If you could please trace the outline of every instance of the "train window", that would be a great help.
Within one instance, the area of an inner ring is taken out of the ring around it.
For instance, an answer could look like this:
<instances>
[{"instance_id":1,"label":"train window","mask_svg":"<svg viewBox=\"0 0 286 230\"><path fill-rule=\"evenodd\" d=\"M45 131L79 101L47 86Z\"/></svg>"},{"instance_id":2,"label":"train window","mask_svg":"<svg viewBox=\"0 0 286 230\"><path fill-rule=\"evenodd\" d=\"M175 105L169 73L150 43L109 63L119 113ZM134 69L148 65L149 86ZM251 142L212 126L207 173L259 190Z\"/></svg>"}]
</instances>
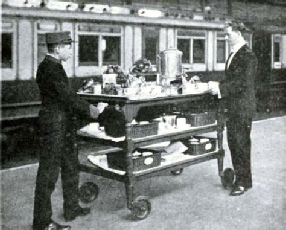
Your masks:
<instances>
[{"instance_id":1,"label":"train window","mask_svg":"<svg viewBox=\"0 0 286 230\"><path fill-rule=\"evenodd\" d=\"M280 62L280 50L281 38L280 36L276 36L274 37L273 52L273 56L274 62Z\"/></svg>"},{"instance_id":2,"label":"train window","mask_svg":"<svg viewBox=\"0 0 286 230\"><path fill-rule=\"evenodd\" d=\"M75 60L77 65L83 67L98 67L112 65L121 65L121 27L117 25L109 25L90 23L81 23L77 25L77 35L76 41L78 45L75 50L79 59ZM85 68L81 70L88 70Z\"/></svg>"},{"instance_id":3,"label":"train window","mask_svg":"<svg viewBox=\"0 0 286 230\"><path fill-rule=\"evenodd\" d=\"M277 69L285 68L286 66L286 35L280 34L276 34L272 35L272 68Z\"/></svg>"},{"instance_id":4,"label":"train window","mask_svg":"<svg viewBox=\"0 0 286 230\"><path fill-rule=\"evenodd\" d=\"M87 35L79 35L78 39L79 53L78 58L79 56L79 65L86 66L91 65L98 66L98 52L99 36Z\"/></svg>"},{"instance_id":5,"label":"train window","mask_svg":"<svg viewBox=\"0 0 286 230\"><path fill-rule=\"evenodd\" d=\"M121 33L121 29L120 26L114 25L97 24L93 23L80 23L82 24L78 24L78 31L89 32L94 32L103 34L104 33L115 34L115 33L119 34Z\"/></svg>"},{"instance_id":6,"label":"train window","mask_svg":"<svg viewBox=\"0 0 286 230\"><path fill-rule=\"evenodd\" d=\"M142 56L148 60L150 60L153 65L155 65L156 64L157 56L159 52L159 29L155 27L150 28L152 27L146 28L147 27L143 28L142 43Z\"/></svg>"},{"instance_id":7,"label":"train window","mask_svg":"<svg viewBox=\"0 0 286 230\"><path fill-rule=\"evenodd\" d=\"M2 40L1 45L2 55L1 64L1 68L12 68L13 66L13 44L12 46L13 40L13 34L11 33L2 33L1 38Z\"/></svg>"},{"instance_id":8,"label":"train window","mask_svg":"<svg viewBox=\"0 0 286 230\"><path fill-rule=\"evenodd\" d=\"M179 50L183 52L182 59L182 63L188 63L192 62L190 60L190 43L189 39L178 39L177 44L178 51Z\"/></svg>"},{"instance_id":9,"label":"train window","mask_svg":"<svg viewBox=\"0 0 286 230\"><path fill-rule=\"evenodd\" d=\"M216 64L221 63L225 64L226 60L227 50L227 44L225 38L225 33L223 32L216 32L216 48L215 52L216 56Z\"/></svg>"},{"instance_id":10,"label":"train window","mask_svg":"<svg viewBox=\"0 0 286 230\"><path fill-rule=\"evenodd\" d=\"M226 39L225 38L225 33L220 31L215 31L214 34L215 38L214 40L213 47L209 48L212 50L213 54L213 69L216 71L223 71L225 68L225 64L228 53L229 52L228 47L228 43Z\"/></svg>"},{"instance_id":11,"label":"train window","mask_svg":"<svg viewBox=\"0 0 286 230\"><path fill-rule=\"evenodd\" d=\"M2 19L1 24L1 38L0 43L1 43L0 47L1 51L0 57L1 57L1 73L2 80L13 80L17 78L17 56L18 48L17 43L18 35L16 32L16 21L14 20L10 20Z\"/></svg>"},{"instance_id":12,"label":"train window","mask_svg":"<svg viewBox=\"0 0 286 230\"><path fill-rule=\"evenodd\" d=\"M105 51L104 49L103 58L103 64L104 66L109 65L120 65L120 53L121 55L120 47L121 49L120 42L120 37L112 37L106 36L102 38L106 41Z\"/></svg>"},{"instance_id":13,"label":"train window","mask_svg":"<svg viewBox=\"0 0 286 230\"><path fill-rule=\"evenodd\" d=\"M177 49L183 52L182 61L185 64L193 64L197 63L204 64L205 62L205 39L193 39L195 38L187 39L183 38L177 40Z\"/></svg>"},{"instance_id":14,"label":"train window","mask_svg":"<svg viewBox=\"0 0 286 230\"><path fill-rule=\"evenodd\" d=\"M38 61L38 65L41 63L44 58L48 51L47 52L47 48L45 40L45 34L38 34L38 55L37 59Z\"/></svg>"},{"instance_id":15,"label":"train window","mask_svg":"<svg viewBox=\"0 0 286 230\"><path fill-rule=\"evenodd\" d=\"M225 63L226 59L226 42L223 40L217 40L217 63Z\"/></svg>"},{"instance_id":16,"label":"train window","mask_svg":"<svg viewBox=\"0 0 286 230\"><path fill-rule=\"evenodd\" d=\"M280 43L278 42L274 42L274 62L280 62Z\"/></svg>"},{"instance_id":17,"label":"train window","mask_svg":"<svg viewBox=\"0 0 286 230\"><path fill-rule=\"evenodd\" d=\"M181 29L177 30L177 49L183 52L182 58L182 62L185 68L190 68L196 71L202 71L206 70L206 31L196 30L186 30Z\"/></svg>"},{"instance_id":18,"label":"train window","mask_svg":"<svg viewBox=\"0 0 286 230\"><path fill-rule=\"evenodd\" d=\"M194 39L193 42L193 63L205 63L205 40L201 39Z\"/></svg>"},{"instance_id":19,"label":"train window","mask_svg":"<svg viewBox=\"0 0 286 230\"><path fill-rule=\"evenodd\" d=\"M44 20L39 20L34 22L34 30L35 34L34 35L34 43L33 47L35 52L34 53L34 77L36 76L38 65L43 61L45 57L48 52L46 42L45 34L48 32L55 32L60 30L60 26L58 22L54 21Z\"/></svg>"},{"instance_id":20,"label":"train window","mask_svg":"<svg viewBox=\"0 0 286 230\"><path fill-rule=\"evenodd\" d=\"M177 32L177 36L180 37L188 36L197 37L205 37L205 31L197 30L189 30L185 29L187 30L178 30Z\"/></svg>"},{"instance_id":21,"label":"train window","mask_svg":"<svg viewBox=\"0 0 286 230\"><path fill-rule=\"evenodd\" d=\"M78 39L79 47L78 51L79 53L78 58L79 56L79 65L82 66L99 66L99 50L103 51L101 63L105 66L108 65L120 65L121 44L120 37L116 36L105 36L83 35L79 35ZM102 41L105 41L105 45L103 46L104 42Z\"/></svg>"}]
</instances>

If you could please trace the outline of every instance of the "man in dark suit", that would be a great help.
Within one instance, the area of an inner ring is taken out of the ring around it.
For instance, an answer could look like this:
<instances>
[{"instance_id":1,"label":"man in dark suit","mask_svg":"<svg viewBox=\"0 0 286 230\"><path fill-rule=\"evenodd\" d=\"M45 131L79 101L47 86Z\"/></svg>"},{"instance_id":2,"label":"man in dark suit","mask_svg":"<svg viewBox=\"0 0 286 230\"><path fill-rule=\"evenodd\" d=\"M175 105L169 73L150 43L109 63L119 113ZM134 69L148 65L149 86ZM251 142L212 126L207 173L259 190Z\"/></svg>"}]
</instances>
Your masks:
<instances>
[{"instance_id":1,"label":"man in dark suit","mask_svg":"<svg viewBox=\"0 0 286 230\"><path fill-rule=\"evenodd\" d=\"M225 32L228 39L231 50L231 53L226 63L225 70L225 79L220 82L209 82L209 87L212 94L217 94L222 101L225 107L227 116L226 126L227 130L227 138L235 174L235 182L233 185L230 195L235 196L242 195L244 192L252 187L251 156L251 138L252 118L256 110L255 87L255 78L257 70L257 59L254 53L249 48L242 35L243 31L249 30L240 22L234 21L226 24Z\"/></svg>"},{"instance_id":2,"label":"man in dark suit","mask_svg":"<svg viewBox=\"0 0 286 230\"><path fill-rule=\"evenodd\" d=\"M69 32L46 33L46 41L48 49L48 53L45 58L40 64L37 71L36 81L39 87L42 103L42 107L39 114L40 132L40 137L41 141L40 146L40 154L39 165L36 182L34 205L34 210L33 229L37 230L46 229L71 229L70 225L60 225L52 220L52 215L51 196L61 170L61 176L63 192L63 201L64 217L66 221L72 221L78 216L86 215L90 212L90 208L83 208L79 206L78 199L78 158L75 146L76 135L75 130L75 114L85 118L97 118L104 108L96 107L77 97L76 93L71 90L66 73L62 65L62 61L67 61L71 56L72 41Z\"/></svg>"}]
</instances>

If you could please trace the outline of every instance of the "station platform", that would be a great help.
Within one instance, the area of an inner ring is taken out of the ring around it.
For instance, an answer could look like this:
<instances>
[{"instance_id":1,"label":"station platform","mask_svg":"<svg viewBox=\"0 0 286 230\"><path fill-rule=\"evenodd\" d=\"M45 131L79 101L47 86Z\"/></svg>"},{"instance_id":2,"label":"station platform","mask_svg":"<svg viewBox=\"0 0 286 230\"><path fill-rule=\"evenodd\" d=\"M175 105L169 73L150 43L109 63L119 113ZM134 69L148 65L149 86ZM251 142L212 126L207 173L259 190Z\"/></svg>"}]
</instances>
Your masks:
<instances>
[{"instance_id":1,"label":"station platform","mask_svg":"<svg viewBox=\"0 0 286 230\"><path fill-rule=\"evenodd\" d=\"M85 217L80 217L69 223L76 230L129 230L162 229L167 230L171 229L218 230L239 230L243 229L256 230L281 230L286 228L286 154L286 116L282 116L254 121L252 132L252 157L253 187L241 196L235 197L228 196L230 191L223 188L218 173L216 161L210 161L190 167L184 169L183 173L179 176L167 175L144 180L137 185L135 194L149 196L152 204L152 209L148 218L142 221L136 221L131 218L131 214L126 205L126 198L124 184L116 181L84 173L80 174L80 184L89 181L94 181L99 187L99 197L90 204L81 204L91 208L91 214ZM38 166L37 161L33 163L1 170L1 226L3 230L31 229L35 181ZM61 223L65 223L63 219L61 181L59 180L52 198L54 219ZM230 156L225 137L223 144L226 151L224 163L224 168L231 167Z\"/></svg>"}]
</instances>

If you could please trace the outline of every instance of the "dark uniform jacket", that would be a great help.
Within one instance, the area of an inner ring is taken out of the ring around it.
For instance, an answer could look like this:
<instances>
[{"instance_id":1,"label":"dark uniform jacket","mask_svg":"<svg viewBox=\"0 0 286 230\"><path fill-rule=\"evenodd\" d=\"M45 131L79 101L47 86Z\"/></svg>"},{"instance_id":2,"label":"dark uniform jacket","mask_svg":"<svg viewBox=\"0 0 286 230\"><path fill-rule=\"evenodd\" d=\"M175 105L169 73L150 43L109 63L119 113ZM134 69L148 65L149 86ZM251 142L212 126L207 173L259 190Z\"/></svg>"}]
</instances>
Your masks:
<instances>
[{"instance_id":1,"label":"dark uniform jacket","mask_svg":"<svg viewBox=\"0 0 286 230\"><path fill-rule=\"evenodd\" d=\"M38 67L36 81L39 87L42 101L42 104L44 108L52 110L55 113L70 115L71 114L77 114L89 117L89 103L83 100L81 100L77 97L76 93L71 90L69 86L68 78L64 69L60 61L50 56L48 54Z\"/></svg>"},{"instance_id":2,"label":"dark uniform jacket","mask_svg":"<svg viewBox=\"0 0 286 230\"><path fill-rule=\"evenodd\" d=\"M39 114L40 132L40 153L39 166L36 183L34 210L34 226L44 226L51 222L52 213L51 200L51 195L55 188L56 182L61 171L62 186L63 190L63 201L64 211L73 210L78 208L78 155L76 145L76 125L74 117L75 114L89 117L89 103L78 98L75 92L70 89L67 76L63 67L59 61L51 56L47 55L38 68L36 81L39 87L42 101L42 107Z\"/></svg>"},{"instance_id":3,"label":"dark uniform jacket","mask_svg":"<svg viewBox=\"0 0 286 230\"><path fill-rule=\"evenodd\" d=\"M237 52L234 56L231 63L228 68L225 72L225 79L220 82L220 91L221 95L224 105L228 112L228 116L239 117L252 118L256 110L255 87L255 78L257 71L257 59L254 53L249 49L247 45L243 45Z\"/></svg>"}]
</instances>

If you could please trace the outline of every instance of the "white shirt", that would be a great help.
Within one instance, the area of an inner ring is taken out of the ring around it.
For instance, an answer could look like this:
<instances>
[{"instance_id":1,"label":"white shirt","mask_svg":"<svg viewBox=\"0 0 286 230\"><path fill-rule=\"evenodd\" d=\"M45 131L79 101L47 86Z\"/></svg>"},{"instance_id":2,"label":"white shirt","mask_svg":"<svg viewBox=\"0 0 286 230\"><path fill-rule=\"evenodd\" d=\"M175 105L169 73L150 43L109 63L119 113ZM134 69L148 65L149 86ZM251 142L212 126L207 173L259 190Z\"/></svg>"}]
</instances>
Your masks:
<instances>
[{"instance_id":1,"label":"white shirt","mask_svg":"<svg viewBox=\"0 0 286 230\"><path fill-rule=\"evenodd\" d=\"M234 56L242 46L244 46L246 43L244 39L240 39L242 40L240 41L235 45L231 47L231 56L228 58L227 63L227 69L228 69ZM221 96L219 85L218 86L218 97L220 100Z\"/></svg>"},{"instance_id":2,"label":"white shirt","mask_svg":"<svg viewBox=\"0 0 286 230\"><path fill-rule=\"evenodd\" d=\"M231 47L231 55L227 61L227 69L228 69L231 62L234 56L240 48L246 44L245 40L243 39L235 45Z\"/></svg>"}]
</instances>

